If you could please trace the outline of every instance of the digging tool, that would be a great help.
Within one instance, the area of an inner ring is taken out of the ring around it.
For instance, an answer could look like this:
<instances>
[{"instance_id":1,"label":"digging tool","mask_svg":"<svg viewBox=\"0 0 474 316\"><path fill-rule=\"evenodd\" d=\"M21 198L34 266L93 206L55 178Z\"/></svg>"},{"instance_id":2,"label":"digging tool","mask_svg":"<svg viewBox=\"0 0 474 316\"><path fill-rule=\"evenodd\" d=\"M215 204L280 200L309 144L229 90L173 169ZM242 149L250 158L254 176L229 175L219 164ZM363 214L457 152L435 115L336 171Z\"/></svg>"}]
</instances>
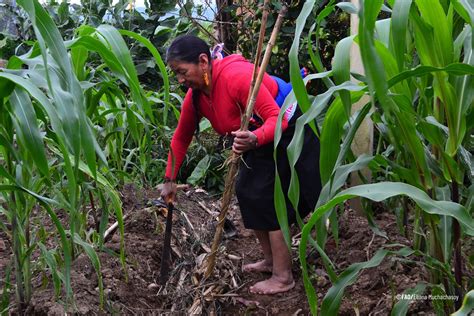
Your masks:
<instances>
[{"instance_id":1,"label":"digging tool","mask_svg":"<svg viewBox=\"0 0 474 316\"><path fill-rule=\"evenodd\" d=\"M165 204L168 210L166 221L165 235L164 238L162 252L160 269L160 273L159 282L161 285L165 285L168 279L171 262L171 238L172 222L172 218L174 207L173 202L168 202L170 203Z\"/></svg>"},{"instance_id":2,"label":"digging tool","mask_svg":"<svg viewBox=\"0 0 474 316\"><path fill-rule=\"evenodd\" d=\"M222 199L221 211L218 218L218 222L212 246L211 251L206 261L207 266L204 276L206 278L212 274L215 264L218 247L222 237L222 233L227 212L229 208L230 202L235 181L238 170L238 163L240 155L233 153L230 160L230 166L225 179L225 187ZM253 109L260 86L263 80L264 73L269 61L272 49L275 44L278 33L287 10L286 6L283 6L279 13L277 20L275 23L271 36L266 48L255 82L252 80L250 90L250 94L245 112L242 118L240 130L248 130L249 120L253 113ZM257 55L256 59L254 71L256 71L259 57ZM263 40L263 35L261 39Z\"/></svg>"}]
</instances>

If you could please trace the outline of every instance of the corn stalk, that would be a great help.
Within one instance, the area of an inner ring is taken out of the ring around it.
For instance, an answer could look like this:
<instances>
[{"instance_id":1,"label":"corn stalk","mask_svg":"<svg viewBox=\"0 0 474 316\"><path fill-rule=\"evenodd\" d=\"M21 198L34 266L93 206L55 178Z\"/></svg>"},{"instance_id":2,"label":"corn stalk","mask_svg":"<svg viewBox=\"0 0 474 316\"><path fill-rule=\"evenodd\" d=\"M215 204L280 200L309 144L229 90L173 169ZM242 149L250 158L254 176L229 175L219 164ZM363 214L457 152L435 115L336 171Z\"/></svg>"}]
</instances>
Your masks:
<instances>
[{"instance_id":1,"label":"corn stalk","mask_svg":"<svg viewBox=\"0 0 474 316\"><path fill-rule=\"evenodd\" d=\"M148 166L153 158L149 154L156 115L139 83L129 50L119 31L106 25L95 28L84 26L77 29L75 39L65 42L48 14L36 0L22 0L17 3L24 8L30 18L37 40L29 52L23 55L10 57L6 69L0 69L0 190L2 201L0 212L6 220L0 226L12 238L17 298L21 313L29 302L32 292L31 254L38 249L41 254L40 260L51 273L56 295L65 294L64 302L69 305L72 300L70 273L72 261L82 251L88 256L98 275L101 307L104 301L98 252L103 246L103 237L110 213L114 214L118 223L121 239L121 261L125 269L124 230L121 201L115 188L134 165ZM30 223L33 210L40 213L44 210L56 229L60 243L58 250L48 249L39 236L41 229ZM166 70L156 49L140 35L125 31L124 34L141 42L149 48L166 78ZM85 213L90 205L97 221L92 234L85 234L88 230ZM165 90L159 92L169 103L169 90L165 83Z\"/></svg>"},{"instance_id":2,"label":"corn stalk","mask_svg":"<svg viewBox=\"0 0 474 316\"><path fill-rule=\"evenodd\" d=\"M469 199L468 189L473 177L472 155L467 147L469 136L473 129L472 114L474 96L473 75L473 9L469 1L388 1L391 11L391 19L377 20L383 4L382 0L361 1L360 9L345 2L337 5L349 13L360 15L359 34L355 37L348 37L337 44L332 73L319 74L318 79L333 75L336 86L328 85L328 90L309 101L302 79L297 76L298 63L296 49L290 56L290 68L295 97L305 113L297 120L294 139L287 149L291 164L295 164L301 151L303 125L312 126L316 134L320 129L321 153L320 168L324 186L313 215L303 227L300 255L305 285L312 313L317 314L317 297L306 264L307 245L311 240L311 230L316 228L318 245L312 244L323 258L327 257L323 248L326 234L321 234L321 221L328 217L333 207L345 200L359 195L374 201L384 201L390 198L392 203L404 206L407 198L415 202L415 207L404 211L411 213L417 230L413 232L413 242L419 236L425 239L426 248L394 252L378 252L370 261L352 266L331 278L333 286L324 299L320 310L323 315L337 313L345 287L353 282L361 270L379 264L387 255L425 257L437 263L437 268L427 266L431 274L432 285L428 287L419 286L412 290L418 292L428 290L451 294L455 287L459 296L455 306L459 307L462 300L462 268L460 248L463 236L472 236L473 214L463 206ZM369 114L378 127L379 146L376 157L361 156L354 160L350 148L355 122ZM369 184L340 191L350 172L360 170L369 165L374 173L384 177L389 182ZM352 42L359 45L366 75L359 86L345 81L350 78L349 49ZM282 189L277 180L276 193L281 229L288 234L288 227ZM348 121L348 108L364 94L370 95L370 103ZM288 194L294 206L298 206L299 186L296 175L292 177ZM305 24L315 1L306 1L297 23L297 30ZM403 302L398 302L393 311L408 310ZM293 45L298 49L300 33L297 32ZM455 267L454 279L450 269L441 269L445 265ZM324 259L326 269L332 269L330 262ZM281 134L277 130L275 138L275 147ZM443 312L452 311L452 307L446 304ZM325 118L321 126L310 125ZM370 105L376 110L369 113ZM454 253L454 264L450 264Z\"/></svg>"}]
</instances>

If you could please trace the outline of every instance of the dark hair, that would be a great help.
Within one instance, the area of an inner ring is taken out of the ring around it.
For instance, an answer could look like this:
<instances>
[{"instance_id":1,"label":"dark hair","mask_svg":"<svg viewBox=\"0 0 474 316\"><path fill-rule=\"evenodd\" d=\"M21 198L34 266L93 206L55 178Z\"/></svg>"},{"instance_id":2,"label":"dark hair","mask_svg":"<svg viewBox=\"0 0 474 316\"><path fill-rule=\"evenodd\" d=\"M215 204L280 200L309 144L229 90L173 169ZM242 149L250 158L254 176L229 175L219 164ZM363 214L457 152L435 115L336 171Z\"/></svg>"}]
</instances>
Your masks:
<instances>
[{"instance_id":1,"label":"dark hair","mask_svg":"<svg viewBox=\"0 0 474 316\"><path fill-rule=\"evenodd\" d=\"M189 63L198 64L199 62L199 56L203 53L207 55L210 63L211 59L210 49L206 42L198 37L191 35L183 35L176 38L172 43L167 50L166 59L167 64L171 61L181 61ZM192 96L193 107L195 112L196 125L195 134L196 138L198 138L199 132L199 100L200 92L193 89Z\"/></svg>"}]
</instances>

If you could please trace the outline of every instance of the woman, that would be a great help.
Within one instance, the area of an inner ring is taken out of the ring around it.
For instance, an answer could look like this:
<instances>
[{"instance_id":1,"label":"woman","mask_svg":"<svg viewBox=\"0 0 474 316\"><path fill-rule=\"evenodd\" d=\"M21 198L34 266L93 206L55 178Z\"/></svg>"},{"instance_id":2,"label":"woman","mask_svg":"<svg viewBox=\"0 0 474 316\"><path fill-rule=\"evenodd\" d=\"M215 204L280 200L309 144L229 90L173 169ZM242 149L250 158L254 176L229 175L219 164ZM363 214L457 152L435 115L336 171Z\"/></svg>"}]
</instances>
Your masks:
<instances>
[{"instance_id":1,"label":"woman","mask_svg":"<svg viewBox=\"0 0 474 316\"><path fill-rule=\"evenodd\" d=\"M195 36L185 35L174 40L167 52L167 63L176 75L179 83L189 88L184 100L178 126L172 139L164 186L161 194L165 201L172 201L177 193L174 181L200 119L205 116L220 135L231 134L234 138L232 149L236 154L244 154L236 184L236 192L245 228L254 230L262 248L264 256L263 260L242 266L245 272L271 272L271 277L250 287L251 292L261 294L273 294L287 291L294 287L290 253L286 245L275 214L274 200L275 164L273 158L273 143L275 128L280 109L275 99L281 103L288 92L284 82L265 74L254 108L254 117L251 121L251 131L240 131L241 115L244 113L248 98L253 66L240 55L231 55L219 60L212 60L207 44ZM301 190L299 215L304 218L314 207L320 191L319 172L319 143L309 127L306 132L302 155L296 166ZM282 123L283 135L278 148L278 171L282 180L283 189L287 192L290 176L289 164L286 154L286 148L291 140L294 130L294 123L299 112L288 110ZM296 215L287 198L288 218L290 223L296 222Z\"/></svg>"}]
</instances>

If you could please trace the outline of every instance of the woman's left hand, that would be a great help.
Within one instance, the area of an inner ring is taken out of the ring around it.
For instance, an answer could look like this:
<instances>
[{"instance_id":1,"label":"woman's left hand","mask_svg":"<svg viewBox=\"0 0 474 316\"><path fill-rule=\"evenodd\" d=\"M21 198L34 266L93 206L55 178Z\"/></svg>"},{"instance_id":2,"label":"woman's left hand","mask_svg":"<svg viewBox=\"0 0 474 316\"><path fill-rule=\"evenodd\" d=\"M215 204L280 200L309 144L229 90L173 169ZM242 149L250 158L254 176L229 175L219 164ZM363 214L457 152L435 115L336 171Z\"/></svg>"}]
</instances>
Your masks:
<instances>
[{"instance_id":1,"label":"woman's left hand","mask_svg":"<svg viewBox=\"0 0 474 316\"><path fill-rule=\"evenodd\" d=\"M253 132L249 131L243 131L239 130L231 133L234 137L233 145L232 150L237 154L241 154L249 150L254 149L257 147L257 137Z\"/></svg>"}]
</instances>

